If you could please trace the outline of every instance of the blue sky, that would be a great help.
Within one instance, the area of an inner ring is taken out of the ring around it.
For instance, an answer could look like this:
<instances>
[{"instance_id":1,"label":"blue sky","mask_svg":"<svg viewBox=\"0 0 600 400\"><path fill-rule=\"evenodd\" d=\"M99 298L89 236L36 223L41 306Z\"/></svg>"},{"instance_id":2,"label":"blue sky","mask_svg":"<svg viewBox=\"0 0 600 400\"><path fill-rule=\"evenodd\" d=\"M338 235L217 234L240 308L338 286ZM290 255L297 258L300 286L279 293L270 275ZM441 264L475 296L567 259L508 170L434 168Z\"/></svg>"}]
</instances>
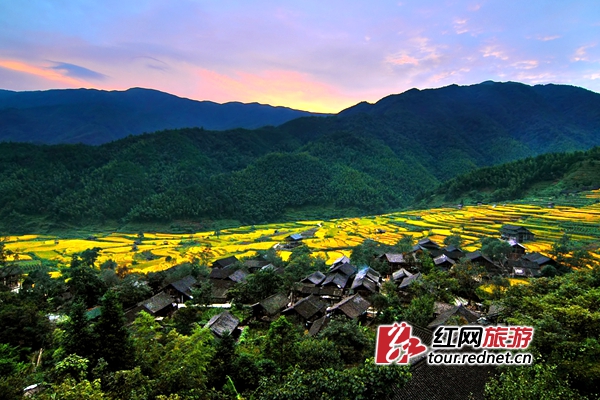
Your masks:
<instances>
[{"instance_id":1,"label":"blue sky","mask_svg":"<svg viewBox=\"0 0 600 400\"><path fill-rule=\"evenodd\" d=\"M0 88L14 90L35 90L83 87L122 91L130 87L148 87L199 100L258 102L317 111L335 112L364 100L373 102L389 94L402 92L414 87L422 89L456 84L473 84L487 80L524 82L530 84L557 83L577 85L600 93L600 5L594 1L376 1L170 1L0 0Z\"/></svg>"}]
</instances>

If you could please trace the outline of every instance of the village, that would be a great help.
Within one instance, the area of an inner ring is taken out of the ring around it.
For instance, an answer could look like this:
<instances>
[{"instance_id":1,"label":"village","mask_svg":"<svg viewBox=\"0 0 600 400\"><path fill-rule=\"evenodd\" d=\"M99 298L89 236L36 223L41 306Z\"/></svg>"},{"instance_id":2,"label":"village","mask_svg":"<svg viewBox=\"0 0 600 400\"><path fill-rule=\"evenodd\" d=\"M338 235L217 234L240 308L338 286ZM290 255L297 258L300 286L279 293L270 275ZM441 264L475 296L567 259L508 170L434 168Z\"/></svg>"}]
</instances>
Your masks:
<instances>
[{"instance_id":1,"label":"village","mask_svg":"<svg viewBox=\"0 0 600 400\"><path fill-rule=\"evenodd\" d=\"M480 275L474 279L489 281L496 276L504 277L533 278L541 276L544 266L557 266L556 261L539 253L528 253L523 243L534 239L534 234L525 227L504 224L500 232L501 239L511 247L503 260L495 261L480 251L465 252L455 245L442 246L428 238L418 241L409 252L373 254L373 260L379 262L379 271L367 265L354 265L349 257L343 256L333 262L325 272L316 271L294 283L289 292L279 292L265 297L253 304L247 304L252 310L251 319L270 322L284 315L303 325L311 336L317 335L332 318L348 318L368 325L376 314L371 299L379 294L384 282L392 282L403 303L409 303L412 298L410 287L422 279L422 261L425 255L431 259L435 268L441 271L451 272L457 263L467 263L480 268ZM258 258L238 260L234 255L214 261L207 277L199 278L189 275L167 285L152 297L137 304L137 306L126 311L127 320L133 321L139 312L145 311L159 320L170 316L193 299L193 291L203 280L210 283L210 307L227 309L232 306L227 292L238 285L244 285L248 277L260 271L283 275L286 269L282 266L276 266L266 260ZM433 316L426 328L433 329L457 316L465 323L488 323L497 317L497 308L485 309L482 304L471 299L457 298L454 304L436 302ZM227 310L211 318L207 325L216 336L220 337L227 332L238 336L240 327L247 325L248 321L240 321ZM300 247L304 238L301 234L291 234L280 247L288 250Z\"/></svg>"}]
</instances>

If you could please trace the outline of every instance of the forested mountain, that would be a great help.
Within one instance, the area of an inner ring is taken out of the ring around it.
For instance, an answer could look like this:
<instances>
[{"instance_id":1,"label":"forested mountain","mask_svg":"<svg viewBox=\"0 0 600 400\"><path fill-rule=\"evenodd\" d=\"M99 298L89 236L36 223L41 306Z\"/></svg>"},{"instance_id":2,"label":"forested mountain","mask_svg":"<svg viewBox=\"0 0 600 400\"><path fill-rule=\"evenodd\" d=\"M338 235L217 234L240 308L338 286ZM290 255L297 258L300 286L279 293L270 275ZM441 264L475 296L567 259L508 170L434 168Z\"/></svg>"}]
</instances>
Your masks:
<instances>
[{"instance_id":1,"label":"forested mountain","mask_svg":"<svg viewBox=\"0 0 600 400\"><path fill-rule=\"evenodd\" d=\"M578 191L596 189L600 188L600 147L595 147L585 152L559 153L552 153L546 154L492 167L485 167L456 177L441 185L436 189L420 196L421 206L430 206L449 201L494 202L518 199L533 196L561 197Z\"/></svg>"},{"instance_id":2,"label":"forested mountain","mask_svg":"<svg viewBox=\"0 0 600 400\"><path fill-rule=\"evenodd\" d=\"M167 129L174 129L188 127L202 127L206 129L221 130L240 128L252 129L268 125L279 125L292 119L316 114L283 107L274 107L256 103L246 104L235 102L220 104L208 101L196 101L149 89L133 88L125 91L107 91L91 89L78 89L18 92L0 90L0 141L10 141L52 144L63 143L82 143L96 145L116 140L127 136Z\"/></svg>"},{"instance_id":3,"label":"forested mountain","mask_svg":"<svg viewBox=\"0 0 600 400\"><path fill-rule=\"evenodd\" d=\"M432 90L414 90L385 98L373 105L362 103L335 116L298 118L279 126L248 130L211 131L195 128L172 130L130 137L98 146L72 145L40 146L21 143L0 143L0 229L4 232L37 230L39 226L55 227L59 224L84 224L90 222L141 222L232 219L245 223L257 223L292 218L291 212L301 212L303 216L338 216L389 211L412 204L416 195L434 189L439 183L476 169L549 152L587 149L600 143L600 95L580 88L551 85L533 87L516 83L488 83L465 87L453 86ZM523 169L534 171L528 163Z\"/></svg>"}]
</instances>

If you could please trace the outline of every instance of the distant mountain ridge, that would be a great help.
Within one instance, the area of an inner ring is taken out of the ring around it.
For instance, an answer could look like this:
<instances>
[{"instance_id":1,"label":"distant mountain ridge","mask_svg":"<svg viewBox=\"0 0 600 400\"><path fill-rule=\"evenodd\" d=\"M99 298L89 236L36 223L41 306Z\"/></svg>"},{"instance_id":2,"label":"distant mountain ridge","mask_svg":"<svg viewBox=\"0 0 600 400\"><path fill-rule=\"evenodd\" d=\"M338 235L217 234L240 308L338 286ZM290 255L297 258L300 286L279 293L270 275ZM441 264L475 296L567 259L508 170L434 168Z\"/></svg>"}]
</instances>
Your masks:
<instances>
[{"instance_id":1,"label":"distant mountain ridge","mask_svg":"<svg viewBox=\"0 0 600 400\"><path fill-rule=\"evenodd\" d=\"M107 220L115 223L193 220L235 220L250 224L290 219L331 217L383 213L412 205L419 194L428 193L442 183L471 171L543 154L585 150L600 145L600 94L570 86L487 82L483 84L411 91L387 97L374 104L360 103L334 116L296 118L278 126L217 131L195 128L176 129L129 137L97 146L71 145L41 146L23 143L0 143L0 231L11 231L40 225L100 223ZM506 182L490 187L490 198L504 198L527 192L527 183L549 178L544 174L547 168L535 169L528 162L505 169L510 172ZM502 173L490 175L486 172L447 186L453 195L489 190L475 185L479 178L495 182ZM542 158L552 171L562 171L563 158ZM530 175L512 172L521 165L535 173ZM596 164L587 162L583 167L594 169ZM434 196L445 197L437 191Z\"/></svg>"},{"instance_id":2,"label":"distant mountain ridge","mask_svg":"<svg viewBox=\"0 0 600 400\"><path fill-rule=\"evenodd\" d=\"M321 114L255 103L232 102L221 104L209 101L197 101L150 89L134 88L123 91L107 91L92 89L75 89L17 92L0 90L0 141L12 141L50 144L67 143L80 143L96 145L116 140L128 136L168 129L199 127L209 130L222 130L238 128L253 129L269 125L279 125L295 118Z\"/></svg>"}]
</instances>

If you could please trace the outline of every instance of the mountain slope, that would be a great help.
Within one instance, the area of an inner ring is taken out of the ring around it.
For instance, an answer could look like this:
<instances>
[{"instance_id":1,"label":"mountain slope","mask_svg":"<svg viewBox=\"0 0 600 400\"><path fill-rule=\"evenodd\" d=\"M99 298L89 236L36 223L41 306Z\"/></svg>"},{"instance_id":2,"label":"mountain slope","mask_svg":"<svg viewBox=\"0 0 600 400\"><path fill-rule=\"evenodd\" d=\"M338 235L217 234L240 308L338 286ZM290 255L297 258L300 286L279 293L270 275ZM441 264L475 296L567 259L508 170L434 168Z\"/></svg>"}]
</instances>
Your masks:
<instances>
[{"instance_id":1,"label":"mountain slope","mask_svg":"<svg viewBox=\"0 0 600 400\"><path fill-rule=\"evenodd\" d=\"M414 90L398 95L389 96L373 105L362 103L335 116L298 118L276 127L212 131L196 128L170 130L129 137L98 146L70 145L41 146L21 143L0 143L0 232L30 231L37 226L55 226L62 224L153 222L169 223L176 220L211 220L232 219L251 224L297 217L299 212L314 218L384 212L411 205L417 196L454 177L478 169L549 152L587 149L600 143L600 95L579 88L549 85L533 87L516 83L486 83L465 87L452 86L434 90ZM468 181L456 193L488 190ZM522 179L511 171L521 188L534 178ZM528 163L524 168L534 170Z\"/></svg>"},{"instance_id":2,"label":"mountain slope","mask_svg":"<svg viewBox=\"0 0 600 400\"><path fill-rule=\"evenodd\" d=\"M268 125L279 125L292 119L304 116L319 115L283 107L274 107L256 103L246 104L235 102L220 104L208 101L195 101L148 89L135 88L124 91L104 91L91 89L53 90L34 92L16 92L0 90L0 141L14 141L52 144L63 143L81 143L97 145L122 138L126 136L167 129L190 127L202 127L213 130L222 130L238 128L252 129Z\"/></svg>"}]
</instances>

